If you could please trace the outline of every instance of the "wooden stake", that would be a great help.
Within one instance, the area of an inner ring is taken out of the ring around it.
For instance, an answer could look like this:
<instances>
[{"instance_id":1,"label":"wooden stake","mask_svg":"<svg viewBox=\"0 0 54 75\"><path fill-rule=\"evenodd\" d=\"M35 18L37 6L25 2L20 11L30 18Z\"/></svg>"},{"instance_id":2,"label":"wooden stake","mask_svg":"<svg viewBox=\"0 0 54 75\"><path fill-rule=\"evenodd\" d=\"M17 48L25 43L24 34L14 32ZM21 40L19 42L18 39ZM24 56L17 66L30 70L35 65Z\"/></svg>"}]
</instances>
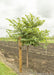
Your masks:
<instances>
[{"instance_id":1,"label":"wooden stake","mask_svg":"<svg viewBox=\"0 0 54 75\"><path fill-rule=\"evenodd\" d=\"M29 46L27 46L27 57L26 55L27 59L27 63L26 61L27 65L27 69L28 67L28 50Z\"/></svg>"},{"instance_id":2,"label":"wooden stake","mask_svg":"<svg viewBox=\"0 0 54 75\"><path fill-rule=\"evenodd\" d=\"M19 37L18 45L19 49L19 72L22 72L22 48L21 50L22 45L21 41L21 37Z\"/></svg>"}]
</instances>

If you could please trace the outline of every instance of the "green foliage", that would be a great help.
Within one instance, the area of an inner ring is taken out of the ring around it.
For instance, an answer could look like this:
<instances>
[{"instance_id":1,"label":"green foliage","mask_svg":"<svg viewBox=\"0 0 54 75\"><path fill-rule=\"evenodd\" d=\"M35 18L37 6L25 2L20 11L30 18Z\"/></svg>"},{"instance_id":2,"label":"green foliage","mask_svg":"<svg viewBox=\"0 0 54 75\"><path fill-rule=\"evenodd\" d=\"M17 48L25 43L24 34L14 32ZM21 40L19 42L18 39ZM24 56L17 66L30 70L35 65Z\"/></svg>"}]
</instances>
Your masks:
<instances>
[{"instance_id":1,"label":"green foliage","mask_svg":"<svg viewBox=\"0 0 54 75\"><path fill-rule=\"evenodd\" d=\"M17 20L11 19L13 20L7 19L11 24L9 25L12 26L14 29L13 30L7 29L7 31L10 37L11 37L18 40L19 35L21 38L22 44L25 45L32 45L36 46L40 45L41 40L42 41L45 41L46 40L48 35L48 31L47 30L43 30L45 31L39 29L38 27L42 25L45 21L46 20L40 20L40 18L38 17L36 17L31 14L27 15L24 16L26 17L21 17L21 19L19 18L15 19Z\"/></svg>"}]
</instances>

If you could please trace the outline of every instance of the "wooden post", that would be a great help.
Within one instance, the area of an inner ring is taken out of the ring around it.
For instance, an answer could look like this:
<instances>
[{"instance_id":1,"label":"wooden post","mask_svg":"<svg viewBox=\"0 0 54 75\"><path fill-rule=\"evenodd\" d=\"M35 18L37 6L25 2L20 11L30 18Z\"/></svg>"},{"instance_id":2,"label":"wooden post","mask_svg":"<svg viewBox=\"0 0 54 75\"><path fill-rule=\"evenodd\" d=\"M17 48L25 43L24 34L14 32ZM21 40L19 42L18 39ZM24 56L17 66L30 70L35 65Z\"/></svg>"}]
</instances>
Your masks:
<instances>
[{"instance_id":1,"label":"wooden post","mask_svg":"<svg viewBox=\"0 0 54 75\"><path fill-rule=\"evenodd\" d=\"M19 37L18 45L19 49L19 72L22 72L22 48L21 50L22 45L21 41L21 37Z\"/></svg>"},{"instance_id":2,"label":"wooden post","mask_svg":"<svg viewBox=\"0 0 54 75\"><path fill-rule=\"evenodd\" d=\"M26 55L27 59L27 63L26 61L27 65L27 69L28 67L28 50L29 46L27 46L27 57Z\"/></svg>"}]
</instances>

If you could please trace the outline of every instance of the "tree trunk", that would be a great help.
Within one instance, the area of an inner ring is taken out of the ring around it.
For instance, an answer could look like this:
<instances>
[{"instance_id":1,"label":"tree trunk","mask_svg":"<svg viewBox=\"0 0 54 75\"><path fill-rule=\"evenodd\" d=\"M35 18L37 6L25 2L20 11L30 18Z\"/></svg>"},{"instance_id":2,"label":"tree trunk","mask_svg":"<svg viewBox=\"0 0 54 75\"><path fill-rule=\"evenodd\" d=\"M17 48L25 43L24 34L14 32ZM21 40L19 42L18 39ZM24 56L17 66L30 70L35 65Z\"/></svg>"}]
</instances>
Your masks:
<instances>
[{"instance_id":1,"label":"tree trunk","mask_svg":"<svg viewBox=\"0 0 54 75\"><path fill-rule=\"evenodd\" d=\"M29 46L27 46L27 57L26 55L27 59L27 63L26 61L27 65L27 69L29 65L28 64L28 52Z\"/></svg>"},{"instance_id":2,"label":"tree trunk","mask_svg":"<svg viewBox=\"0 0 54 75\"><path fill-rule=\"evenodd\" d=\"M19 72L22 72L22 48L21 50L22 45L21 41L21 37L19 37L18 45L19 47Z\"/></svg>"}]
</instances>

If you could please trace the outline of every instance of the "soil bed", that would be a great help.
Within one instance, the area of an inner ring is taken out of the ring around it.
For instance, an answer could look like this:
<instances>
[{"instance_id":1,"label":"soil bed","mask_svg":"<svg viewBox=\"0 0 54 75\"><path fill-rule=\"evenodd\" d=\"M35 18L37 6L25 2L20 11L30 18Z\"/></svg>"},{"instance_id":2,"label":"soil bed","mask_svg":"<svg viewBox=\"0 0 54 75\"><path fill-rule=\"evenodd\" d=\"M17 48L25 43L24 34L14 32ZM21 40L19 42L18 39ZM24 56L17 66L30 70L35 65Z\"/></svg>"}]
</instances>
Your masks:
<instances>
[{"instance_id":1,"label":"soil bed","mask_svg":"<svg viewBox=\"0 0 54 75\"><path fill-rule=\"evenodd\" d=\"M23 67L23 73L27 73L25 72L29 73L33 72L42 73L54 73L54 44L53 43L49 44L48 43L47 53L46 55L46 50L44 50L44 49L40 47L36 47L30 46L29 49L29 67L27 70L26 65L26 46L22 47L22 57L23 61L22 59ZM6 59L6 61L12 64L11 68L13 68L18 74L19 75L19 63L18 50L18 44L15 42L13 42L9 41L11 42L0 41L0 50ZM42 45L43 45L43 44L42 43Z\"/></svg>"}]
</instances>

